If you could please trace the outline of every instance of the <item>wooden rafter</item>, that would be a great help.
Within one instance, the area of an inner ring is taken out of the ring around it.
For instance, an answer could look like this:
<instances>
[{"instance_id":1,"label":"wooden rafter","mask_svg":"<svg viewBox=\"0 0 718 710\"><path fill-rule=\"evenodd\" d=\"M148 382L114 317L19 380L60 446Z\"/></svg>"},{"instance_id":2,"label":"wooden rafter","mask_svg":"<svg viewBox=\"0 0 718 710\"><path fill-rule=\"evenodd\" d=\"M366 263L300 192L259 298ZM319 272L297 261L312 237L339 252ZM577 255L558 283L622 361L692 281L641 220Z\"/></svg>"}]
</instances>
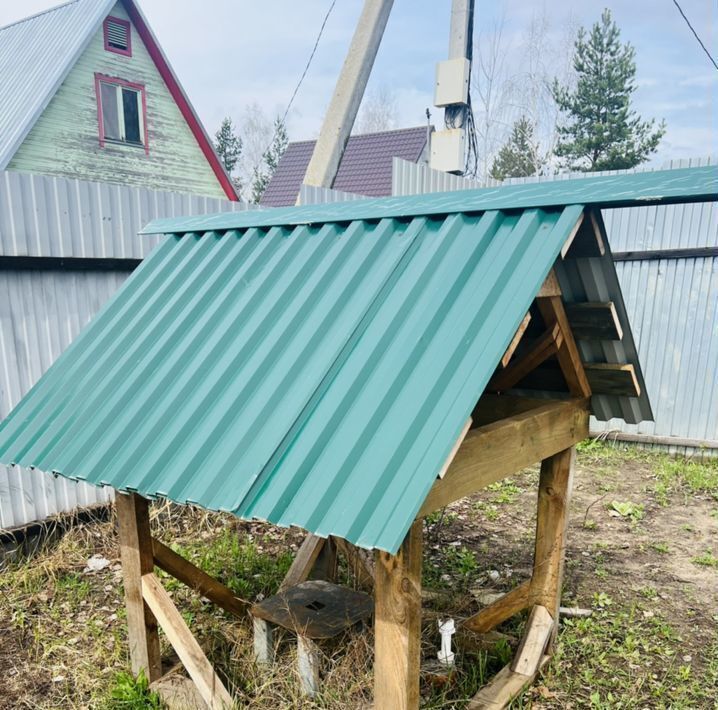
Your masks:
<instances>
[{"instance_id":1,"label":"wooden rafter","mask_svg":"<svg viewBox=\"0 0 718 710\"><path fill-rule=\"evenodd\" d=\"M308 579L311 571L327 539L311 534L306 536L280 586L279 591L282 591Z\"/></svg>"},{"instance_id":2,"label":"wooden rafter","mask_svg":"<svg viewBox=\"0 0 718 710\"><path fill-rule=\"evenodd\" d=\"M570 326L575 337L580 339L599 340L622 340L623 333L616 309L612 301L606 302L584 302L567 304L565 308Z\"/></svg>"},{"instance_id":3,"label":"wooden rafter","mask_svg":"<svg viewBox=\"0 0 718 710\"><path fill-rule=\"evenodd\" d=\"M552 327L548 329L533 344L530 350L510 364L506 369L499 371L491 380L488 387L489 391L504 391L511 388L550 357L557 353L563 342L563 336L559 324L555 323Z\"/></svg>"},{"instance_id":4,"label":"wooden rafter","mask_svg":"<svg viewBox=\"0 0 718 710\"><path fill-rule=\"evenodd\" d=\"M475 614L462 622L462 626L476 633L487 633L497 626L526 608L528 604L530 582L526 581Z\"/></svg>"},{"instance_id":5,"label":"wooden rafter","mask_svg":"<svg viewBox=\"0 0 718 710\"><path fill-rule=\"evenodd\" d=\"M530 312L527 312L514 335L501 361L502 367L506 368L523 337L523 336L531 321L531 316Z\"/></svg>"}]
</instances>

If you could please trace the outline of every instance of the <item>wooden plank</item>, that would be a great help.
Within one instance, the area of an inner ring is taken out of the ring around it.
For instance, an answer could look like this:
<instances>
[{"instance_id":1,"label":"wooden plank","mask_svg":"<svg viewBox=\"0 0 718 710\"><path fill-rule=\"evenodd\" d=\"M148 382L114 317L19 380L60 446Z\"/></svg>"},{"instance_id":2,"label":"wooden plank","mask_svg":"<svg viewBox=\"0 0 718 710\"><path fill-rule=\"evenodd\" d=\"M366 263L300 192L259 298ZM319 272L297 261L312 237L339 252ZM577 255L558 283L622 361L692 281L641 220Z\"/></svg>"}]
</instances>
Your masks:
<instances>
[{"instance_id":1,"label":"wooden plank","mask_svg":"<svg viewBox=\"0 0 718 710\"><path fill-rule=\"evenodd\" d=\"M374 564L367 551L355 546L341 538L336 538L336 542L338 549L345 557L355 580L358 585L369 589L373 588L374 582Z\"/></svg>"},{"instance_id":2,"label":"wooden plank","mask_svg":"<svg viewBox=\"0 0 718 710\"><path fill-rule=\"evenodd\" d=\"M563 339L559 325L555 324L550 328L532 344L531 349L503 370L499 370L490 381L488 388L492 391L504 391L510 389L530 372L535 369L558 351Z\"/></svg>"},{"instance_id":3,"label":"wooden plank","mask_svg":"<svg viewBox=\"0 0 718 710\"><path fill-rule=\"evenodd\" d=\"M150 690L159 694L163 710L206 710L207 706L203 700L196 686L191 679L180 673L172 671L150 685ZM122 707L122 700L117 704Z\"/></svg>"},{"instance_id":4,"label":"wooden plank","mask_svg":"<svg viewBox=\"0 0 718 710\"><path fill-rule=\"evenodd\" d=\"M129 649L132 673L136 675L142 670L149 681L153 682L162 676L160 649L156 618L143 600L141 579L143 575L154 571L154 565L149 520L149 501L135 493L127 494L116 491L115 500L118 522L118 528L127 620Z\"/></svg>"},{"instance_id":5,"label":"wooden plank","mask_svg":"<svg viewBox=\"0 0 718 710\"><path fill-rule=\"evenodd\" d=\"M569 392L575 397L587 397L591 395L591 391L576 344L571 331L561 298L557 296L553 296L545 298L537 298L537 304L548 329L556 324L560 327L563 337L563 342L557 353L559 364L568 386Z\"/></svg>"},{"instance_id":6,"label":"wooden plank","mask_svg":"<svg viewBox=\"0 0 718 710\"><path fill-rule=\"evenodd\" d=\"M595 340L619 340L623 339L623 333L614 304L610 302L587 302L566 304L565 308L569 323L575 338Z\"/></svg>"},{"instance_id":7,"label":"wooden plank","mask_svg":"<svg viewBox=\"0 0 718 710\"><path fill-rule=\"evenodd\" d=\"M142 595L160 624L167 637L199 691L202 698L212 710L224 710L233 707L233 700L212 667L184 620L167 593L153 573L142 575Z\"/></svg>"},{"instance_id":8,"label":"wooden plank","mask_svg":"<svg viewBox=\"0 0 718 710\"><path fill-rule=\"evenodd\" d=\"M521 397L505 393L500 394L485 392L479 400L472 413L472 427L476 428L491 423L546 405L546 399Z\"/></svg>"},{"instance_id":9,"label":"wooden plank","mask_svg":"<svg viewBox=\"0 0 718 710\"><path fill-rule=\"evenodd\" d=\"M541 466L537 510L537 517L533 571L529 596L529 605L540 605L546 608L554 620L558 619L562 581L568 513L575 460L575 445L543 460Z\"/></svg>"},{"instance_id":10,"label":"wooden plank","mask_svg":"<svg viewBox=\"0 0 718 710\"><path fill-rule=\"evenodd\" d=\"M300 634L297 638L297 668L300 680L300 687L303 695L310 697L314 697L319 691L320 679L320 653L316 644L310 639Z\"/></svg>"},{"instance_id":11,"label":"wooden plank","mask_svg":"<svg viewBox=\"0 0 718 710\"><path fill-rule=\"evenodd\" d=\"M282 591L307 579L327 539L309 533L304 540L297 553L294 560L282 582L279 591Z\"/></svg>"},{"instance_id":12,"label":"wooden plank","mask_svg":"<svg viewBox=\"0 0 718 710\"><path fill-rule=\"evenodd\" d=\"M530 582L526 581L462 622L462 626L476 633L486 633L524 609L528 604Z\"/></svg>"},{"instance_id":13,"label":"wooden plank","mask_svg":"<svg viewBox=\"0 0 718 710\"><path fill-rule=\"evenodd\" d=\"M472 430L468 433L444 479L437 479L424 502L417 517L422 517L459 499L471 494L503 477L535 463L586 438L588 434L588 400L573 399L562 401L548 401L536 408Z\"/></svg>"},{"instance_id":14,"label":"wooden plank","mask_svg":"<svg viewBox=\"0 0 718 710\"><path fill-rule=\"evenodd\" d=\"M523 336L531 320L531 316L530 312L527 312L514 335L501 361L501 365L505 368L508 364Z\"/></svg>"},{"instance_id":15,"label":"wooden plank","mask_svg":"<svg viewBox=\"0 0 718 710\"><path fill-rule=\"evenodd\" d=\"M371 616L373 606L371 597L365 593L322 580L308 580L252 605L252 615L310 638L331 638L357 623Z\"/></svg>"},{"instance_id":16,"label":"wooden plank","mask_svg":"<svg viewBox=\"0 0 718 710\"><path fill-rule=\"evenodd\" d=\"M376 710L416 710L419 706L419 689L421 622L422 520L414 522L402 546L396 556L379 550L376 557L375 612L374 706Z\"/></svg>"},{"instance_id":17,"label":"wooden plank","mask_svg":"<svg viewBox=\"0 0 718 710\"><path fill-rule=\"evenodd\" d=\"M633 364L593 363L583 365L592 390L596 394L602 394L620 396L639 397L641 392Z\"/></svg>"},{"instance_id":18,"label":"wooden plank","mask_svg":"<svg viewBox=\"0 0 718 710\"><path fill-rule=\"evenodd\" d=\"M537 298L542 297L560 297L562 294L560 286L554 270L552 268L537 294Z\"/></svg>"},{"instance_id":19,"label":"wooden plank","mask_svg":"<svg viewBox=\"0 0 718 710\"><path fill-rule=\"evenodd\" d=\"M482 688L467 705L467 710L503 710L515 699L534 681L536 674L526 676L512 671L509 664L495 675L491 682ZM541 661L539 670L545 667L549 660L550 656L544 656Z\"/></svg>"},{"instance_id":20,"label":"wooden plank","mask_svg":"<svg viewBox=\"0 0 718 710\"><path fill-rule=\"evenodd\" d=\"M536 605L532 609L527 622L526 628L515 657L511 665L513 671L529 676L534 675L537 671L552 632L554 625L554 620L548 610L540 605Z\"/></svg>"},{"instance_id":21,"label":"wooden plank","mask_svg":"<svg viewBox=\"0 0 718 710\"><path fill-rule=\"evenodd\" d=\"M606 251L604 240L594 211L590 211L588 215L584 218L575 234L575 237L565 243L561 251L562 258L575 258L600 257L604 255Z\"/></svg>"},{"instance_id":22,"label":"wooden plank","mask_svg":"<svg viewBox=\"0 0 718 710\"><path fill-rule=\"evenodd\" d=\"M444 478L446 472L449 468L457 453L472 425L471 416L465 423L459 436L456 440L444 464L438 474L438 478Z\"/></svg>"},{"instance_id":23,"label":"wooden plank","mask_svg":"<svg viewBox=\"0 0 718 710\"><path fill-rule=\"evenodd\" d=\"M239 617L244 617L249 604L247 601L240 599L226 586L210 576L158 540L153 538L152 546L155 565L163 570L225 610Z\"/></svg>"},{"instance_id":24,"label":"wooden plank","mask_svg":"<svg viewBox=\"0 0 718 710\"><path fill-rule=\"evenodd\" d=\"M567 253L571 248L577 236L584 227L584 223L586 222L586 210L583 211L580 216L562 247L560 252L561 258L565 258Z\"/></svg>"},{"instance_id":25,"label":"wooden plank","mask_svg":"<svg viewBox=\"0 0 718 710\"><path fill-rule=\"evenodd\" d=\"M315 580L323 580L331 582L336 582L338 570L337 546L333 537L329 536L325 541L321 548L314 564L309 571L308 579Z\"/></svg>"}]
</instances>

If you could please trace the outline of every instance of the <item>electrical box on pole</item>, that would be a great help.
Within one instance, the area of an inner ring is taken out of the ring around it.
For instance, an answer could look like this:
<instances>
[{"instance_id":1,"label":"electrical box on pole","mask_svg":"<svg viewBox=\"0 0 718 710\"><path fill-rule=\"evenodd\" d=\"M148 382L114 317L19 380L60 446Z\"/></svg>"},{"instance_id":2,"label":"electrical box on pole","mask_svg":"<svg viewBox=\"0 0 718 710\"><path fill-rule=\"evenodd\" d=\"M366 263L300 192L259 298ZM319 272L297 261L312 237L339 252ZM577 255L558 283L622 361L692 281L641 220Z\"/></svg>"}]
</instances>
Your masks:
<instances>
[{"instance_id":1,"label":"electrical box on pole","mask_svg":"<svg viewBox=\"0 0 718 710\"><path fill-rule=\"evenodd\" d=\"M437 63L434 104L439 108L444 108L444 129L433 132L431 138L430 166L434 169L457 174L463 174L465 170L467 137L467 116L469 109L469 90L472 50L472 31L474 0L452 0L452 7L449 52L450 59Z\"/></svg>"}]
</instances>

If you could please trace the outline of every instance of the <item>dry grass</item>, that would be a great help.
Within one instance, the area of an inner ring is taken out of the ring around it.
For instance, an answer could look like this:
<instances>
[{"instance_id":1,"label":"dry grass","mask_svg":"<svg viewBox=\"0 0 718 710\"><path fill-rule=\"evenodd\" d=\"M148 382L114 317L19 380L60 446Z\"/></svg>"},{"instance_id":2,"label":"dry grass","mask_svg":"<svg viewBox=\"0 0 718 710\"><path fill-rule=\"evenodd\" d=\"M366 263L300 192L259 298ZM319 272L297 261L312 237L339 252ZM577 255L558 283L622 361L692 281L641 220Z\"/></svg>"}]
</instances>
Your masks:
<instances>
[{"instance_id":1,"label":"dry grass","mask_svg":"<svg viewBox=\"0 0 718 710\"><path fill-rule=\"evenodd\" d=\"M715 567L690 561L710 549L716 555L716 466L684 467L651 455L591 445L580 454L572 512L565 595L569 604L594 607L593 618L564 622L555 659L542 681L515 705L519 707L564 708L712 708L718 683L718 636L714 604L718 591L718 572ZM114 521L97 520L75 526L27 559L9 564L0 577L0 708L159 708L148 692L128 677L121 578ZM427 520L424 584L431 590L424 603L423 638L424 659L434 658L438 645L437 616L466 617L478 608L472 588L508 589L525 577L530 567L536 472L531 470ZM294 668L295 643L288 636L281 641L275 666L269 671L257 668L251 656L251 624L223 613L174 580L162 574L164 584L241 707L273 709L305 707L351 709L371 706L373 654L371 628L355 629L321 646L323 657L322 691L311 703L301 698ZM248 600L274 592L302 538L301 533L241 522L229 516L165 505L152 509L153 533ZM460 640L456 679L443 689L424 683L422 708L463 708L476 689L508 660L524 619L520 617L503 627L507 637L480 649L468 634ZM84 570L91 555L104 556L111 564L97 573ZM641 506L642 516L622 516L611 501ZM170 647L162 646L167 665L177 663ZM342 568L343 582L352 582Z\"/></svg>"}]
</instances>

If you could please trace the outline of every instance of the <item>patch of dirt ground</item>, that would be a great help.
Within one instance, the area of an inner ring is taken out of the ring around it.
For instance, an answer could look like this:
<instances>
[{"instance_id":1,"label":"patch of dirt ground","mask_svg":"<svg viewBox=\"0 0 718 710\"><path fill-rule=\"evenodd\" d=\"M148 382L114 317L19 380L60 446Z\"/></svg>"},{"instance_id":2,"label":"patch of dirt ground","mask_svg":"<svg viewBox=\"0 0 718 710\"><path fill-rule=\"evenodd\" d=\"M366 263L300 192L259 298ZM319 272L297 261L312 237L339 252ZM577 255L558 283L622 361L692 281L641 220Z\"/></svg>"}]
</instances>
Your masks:
<instances>
[{"instance_id":1,"label":"patch of dirt ground","mask_svg":"<svg viewBox=\"0 0 718 710\"><path fill-rule=\"evenodd\" d=\"M536 683L512 707L521 708L718 708L718 462L693 463L639 450L593 442L579 449L570 513L562 605L592 610L589 617L563 618L554 657ZM157 698L128 676L119 555L112 521L78 526L28 560L9 563L0 578L0 708L160 708ZM423 654L427 663L438 651L437 617L462 619L478 611L486 594L507 591L529 577L532 564L538 470L532 468L427 518L425 531ZM300 697L294 671L294 643L281 643L276 668L267 674L252 662L250 623L230 618L167 577L162 580L242 708L361 708L372 703L372 629L356 629L323 645L323 679L321 694L311 703ZM274 592L302 538L299 532L240 522L224 516L165 506L153 512L153 528L158 536L230 586L238 596L252 600ZM457 635L457 672L448 684L422 683L422 708L462 708L481 685L510 660L526 619L524 613L501 626L498 633L479 639L468 633ZM93 554L109 562L101 570L89 571L86 564ZM165 662L177 661L163 641ZM351 583L347 569L340 569L344 580Z\"/></svg>"}]
</instances>

